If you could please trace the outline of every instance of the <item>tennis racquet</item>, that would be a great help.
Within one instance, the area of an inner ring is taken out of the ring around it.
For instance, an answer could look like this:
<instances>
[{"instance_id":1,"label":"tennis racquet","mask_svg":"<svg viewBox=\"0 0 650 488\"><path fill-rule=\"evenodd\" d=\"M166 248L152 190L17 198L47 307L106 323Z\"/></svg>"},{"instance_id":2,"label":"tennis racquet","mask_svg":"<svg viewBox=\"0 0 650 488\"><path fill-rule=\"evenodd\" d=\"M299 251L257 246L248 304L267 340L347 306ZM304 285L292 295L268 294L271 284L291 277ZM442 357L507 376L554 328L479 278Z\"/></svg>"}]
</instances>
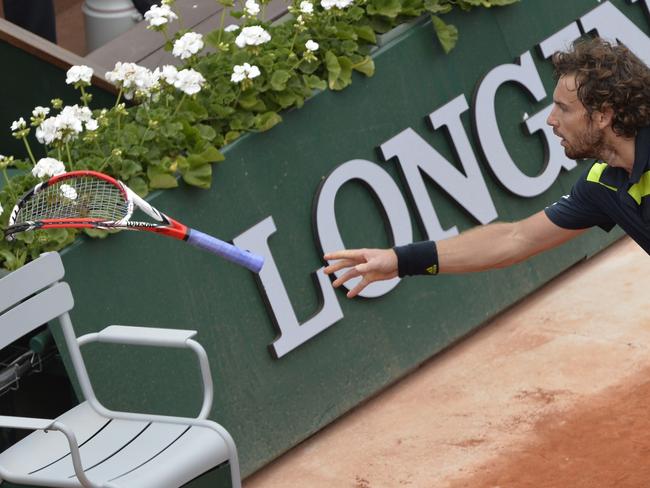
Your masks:
<instances>
[{"instance_id":1,"label":"tennis racquet","mask_svg":"<svg viewBox=\"0 0 650 488\"><path fill-rule=\"evenodd\" d=\"M32 230L54 228L78 228L121 229L153 232L185 241L194 246L218 255L257 273L261 270L264 261L262 257L241 249L231 244L186 226L162 213L152 206L121 182L105 174L93 171L73 171L55 176L44 182L38 184L23 196L13 209L5 233L6 240L13 240L16 233ZM131 221L134 211L138 209L153 219L154 222Z\"/></svg>"}]
</instances>

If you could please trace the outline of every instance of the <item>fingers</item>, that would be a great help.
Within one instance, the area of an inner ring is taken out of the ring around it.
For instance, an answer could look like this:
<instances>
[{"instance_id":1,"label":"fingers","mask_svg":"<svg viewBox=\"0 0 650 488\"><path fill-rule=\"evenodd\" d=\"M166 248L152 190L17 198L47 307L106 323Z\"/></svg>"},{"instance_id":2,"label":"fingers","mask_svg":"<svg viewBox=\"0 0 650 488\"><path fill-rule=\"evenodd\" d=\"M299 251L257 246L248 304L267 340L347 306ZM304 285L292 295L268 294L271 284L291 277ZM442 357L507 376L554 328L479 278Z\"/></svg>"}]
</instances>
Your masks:
<instances>
[{"instance_id":1,"label":"fingers","mask_svg":"<svg viewBox=\"0 0 650 488\"><path fill-rule=\"evenodd\" d=\"M364 277L355 287L346 294L347 298L353 298L359 294L369 283L369 281L368 283Z\"/></svg>"},{"instance_id":2,"label":"fingers","mask_svg":"<svg viewBox=\"0 0 650 488\"><path fill-rule=\"evenodd\" d=\"M354 266L358 263L356 261L349 259L342 259L324 268L324 272L327 274L332 274L340 270L345 268L349 268Z\"/></svg>"},{"instance_id":3,"label":"fingers","mask_svg":"<svg viewBox=\"0 0 650 488\"><path fill-rule=\"evenodd\" d=\"M364 260L363 254L364 250L358 249L350 249L348 250L340 250L331 252L324 255L324 259L328 261L332 260L347 259L353 260L357 262L360 262Z\"/></svg>"},{"instance_id":4,"label":"fingers","mask_svg":"<svg viewBox=\"0 0 650 488\"><path fill-rule=\"evenodd\" d=\"M357 277L361 275L360 274L356 269L357 268L352 267L346 272L341 276L336 279L333 283L333 286L336 288L340 286L349 280Z\"/></svg>"},{"instance_id":5,"label":"fingers","mask_svg":"<svg viewBox=\"0 0 650 488\"><path fill-rule=\"evenodd\" d=\"M367 278L366 273L373 272L373 266L368 263L369 256L367 256L367 250L363 249L353 249L351 250L341 250L328 253L323 256L326 261L337 261L324 268L325 274L332 274L349 267L349 269L332 282L333 287L337 288L350 280L361 276L363 278L346 295L349 299L358 295L367 286L375 280Z\"/></svg>"}]
</instances>

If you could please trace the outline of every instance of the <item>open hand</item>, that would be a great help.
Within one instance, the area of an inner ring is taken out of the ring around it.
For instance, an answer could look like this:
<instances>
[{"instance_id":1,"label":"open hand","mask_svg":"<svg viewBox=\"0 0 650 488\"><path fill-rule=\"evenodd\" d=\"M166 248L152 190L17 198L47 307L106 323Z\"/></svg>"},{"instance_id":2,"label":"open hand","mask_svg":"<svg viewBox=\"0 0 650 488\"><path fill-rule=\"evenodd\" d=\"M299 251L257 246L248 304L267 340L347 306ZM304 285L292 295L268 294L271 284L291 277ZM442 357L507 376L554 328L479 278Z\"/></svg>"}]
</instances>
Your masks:
<instances>
[{"instance_id":1,"label":"open hand","mask_svg":"<svg viewBox=\"0 0 650 488\"><path fill-rule=\"evenodd\" d=\"M328 261L337 261L324 268L325 274L331 274L345 268L351 268L333 282L335 288L340 286L351 279L361 276L361 281L351 290L347 294L347 298L352 298L359 294L364 288L373 282L390 279L398 276L398 268L397 257L395 253L392 249L353 249L349 250L341 250L325 254L324 259Z\"/></svg>"}]
</instances>

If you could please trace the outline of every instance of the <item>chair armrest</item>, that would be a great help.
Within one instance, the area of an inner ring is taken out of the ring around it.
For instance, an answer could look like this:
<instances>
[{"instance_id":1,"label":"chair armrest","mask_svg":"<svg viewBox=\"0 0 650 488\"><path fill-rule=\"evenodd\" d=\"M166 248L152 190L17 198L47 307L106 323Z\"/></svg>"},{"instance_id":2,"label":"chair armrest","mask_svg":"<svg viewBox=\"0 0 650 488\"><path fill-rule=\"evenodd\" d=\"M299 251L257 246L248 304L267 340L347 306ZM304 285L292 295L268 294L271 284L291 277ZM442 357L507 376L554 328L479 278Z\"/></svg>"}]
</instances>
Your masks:
<instances>
[{"instance_id":1,"label":"chair armrest","mask_svg":"<svg viewBox=\"0 0 650 488\"><path fill-rule=\"evenodd\" d=\"M112 325L107 327L98 333L85 334L77 339L79 346L92 342L128 344L135 345L188 348L194 351L198 358L204 393L203 403L197 419L206 419L210 412L213 400L213 385L209 362L206 351L199 343L192 339L198 332L193 330L168 329L149 327L143 327Z\"/></svg>"},{"instance_id":2,"label":"chair armrest","mask_svg":"<svg viewBox=\"0 0 650 488\"><path fill-rule=\"evenodd\" d=\"M25 417L5 416L0 416L0 426L2 427L19 429L36 430L46 430L52 427L55 420Z\"/></svg>"},{"instance_id":3,"label":"chair armrest","mask_svg":"<svg viewBox=\"0 0 650 488\"><path fill-rule=\"evenodd\" d=\"M78 442L73 431L61 422L55 420L25 417L4 416L0 416L0 426L10 428L49 431L47 430L59 431L65 436L69 444L75 475L84 487L95 488L101 488L101 486L94 483L88 479L83 468L81 461Z\"/></svg>"},{"instance_id":4,"label":"chair armrest","mask_svg":"<svg viewBox=\"0 0 650 488\"><path fill-rule=\"evenodd\" d=\"M197 331L192 330L172 329L115 325L111 325L98 333L93 333L84 335L78 338L79 345L91 342L116 343L137 345L171 347L187 347L187 341L196 335Z\"/></svg>"}]
</instances>

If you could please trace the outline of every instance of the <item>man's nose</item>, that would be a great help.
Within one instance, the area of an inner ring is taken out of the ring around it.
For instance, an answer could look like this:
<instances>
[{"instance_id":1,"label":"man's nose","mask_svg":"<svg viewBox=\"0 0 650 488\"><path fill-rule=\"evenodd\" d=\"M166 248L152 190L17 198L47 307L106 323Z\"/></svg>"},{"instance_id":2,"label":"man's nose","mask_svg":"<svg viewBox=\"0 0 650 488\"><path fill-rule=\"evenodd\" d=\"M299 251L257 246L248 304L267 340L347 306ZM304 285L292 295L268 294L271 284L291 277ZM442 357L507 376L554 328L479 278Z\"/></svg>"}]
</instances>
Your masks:
<instances>
[{"instance_id":1,"label":"man's nose","mask_svg":"<svg viewBox=\"0 0 650 488\"><path fill-rule=\"evenodd\" d=\"M557 124L557 119L554 114L554 109L549 115L546 120L546 123L554 128L557 127L558 123Z\"/></svg>"}]
</instances>

